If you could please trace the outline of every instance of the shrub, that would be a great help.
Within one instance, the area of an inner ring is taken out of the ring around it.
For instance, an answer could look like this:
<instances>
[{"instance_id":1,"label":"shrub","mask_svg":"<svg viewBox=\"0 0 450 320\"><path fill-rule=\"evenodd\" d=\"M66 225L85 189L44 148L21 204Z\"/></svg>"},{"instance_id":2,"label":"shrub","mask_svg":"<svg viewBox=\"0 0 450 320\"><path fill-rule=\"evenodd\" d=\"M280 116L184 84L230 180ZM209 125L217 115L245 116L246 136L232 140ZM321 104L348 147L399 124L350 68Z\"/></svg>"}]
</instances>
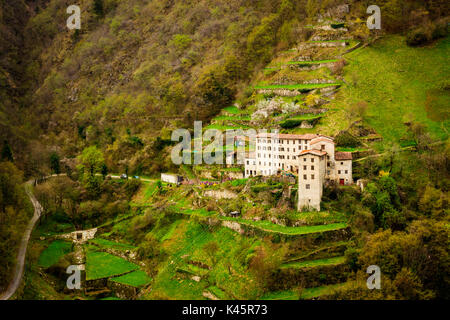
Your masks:
<instances>
[{"instance_id":1,"label":"shrub","mask_svg":"<svg viewBox=\"0 0 450 320\"><path fill-rule=\"evenodd\" d=\"M411 31L407 34L407 36L406 41L409 46L418 46L426 44L429 41L430 37L423 29L419 29Z\"/></svg>"},{"instance_id":2,"label":"shrub","mask_svg":"<svg viewBox=\"0 0 450 320\"><path fill-rule=\"evenodd\" d=\"M281 127L285 129L294 128L300 125L303 122L300 120L286 120L280 124Z\"/></svg>"},{"instance_id":3,"label":"shrub","mask_svg":"<svg viewBox=\"0 0 450 320\"><path fill-rule=\"evenodd\" d=\"M340 147L348 147L352 148L359 147L361 144L361 142L355 137L346 131L341 131L336 138L336 145Z\"/></svg>"}]
</instances>

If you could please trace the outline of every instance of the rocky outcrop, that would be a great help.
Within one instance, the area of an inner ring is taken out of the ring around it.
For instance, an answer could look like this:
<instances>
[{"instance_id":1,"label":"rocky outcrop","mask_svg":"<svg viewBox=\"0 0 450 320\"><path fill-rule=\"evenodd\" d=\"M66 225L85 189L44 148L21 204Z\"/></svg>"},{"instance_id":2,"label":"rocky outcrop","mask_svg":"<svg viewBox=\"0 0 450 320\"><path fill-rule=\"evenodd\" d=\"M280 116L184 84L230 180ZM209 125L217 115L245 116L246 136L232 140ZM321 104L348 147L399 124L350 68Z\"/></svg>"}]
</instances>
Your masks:
<instances>
[{"instance_id":1,"label":"rocky outcrop","mask_svg":"<svg viewBox=\"0 0 450 320\"><path fill-rule=\"evenodd\" d=\"M226 190L211 190L205 191L204 196L213 198L218 199L234 199L238 197L239 196L235 193L231 191L224 189Z\"/></svg>"}]
</instances>

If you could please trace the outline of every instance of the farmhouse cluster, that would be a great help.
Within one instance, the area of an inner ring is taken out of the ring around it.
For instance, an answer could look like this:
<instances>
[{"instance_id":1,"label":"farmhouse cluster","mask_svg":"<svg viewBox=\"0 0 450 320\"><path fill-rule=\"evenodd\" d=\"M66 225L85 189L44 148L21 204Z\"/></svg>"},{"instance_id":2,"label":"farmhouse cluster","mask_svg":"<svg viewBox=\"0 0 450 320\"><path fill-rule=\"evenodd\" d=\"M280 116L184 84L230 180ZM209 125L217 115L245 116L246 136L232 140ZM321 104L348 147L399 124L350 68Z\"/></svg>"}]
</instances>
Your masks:
<instances>
[{"instance_id":1,"label":"farmhouse cluster","mask_svg":"<svg viewBox=\"0 0 450 320\"><path fill-rule=\"evenodd\" d=\"M353 184L352 173L352 154L349 152L336 152L333 138L321 135L311 134L297 135L293 134L264 133L255 136L255 152L248 154L245 160L245 177L258 176L267 176L276 175L281 173L297 175L299 180L298 193L298 210L307 209L315 209L320 211L320 206L324 184L329 183L337 183L341 185Z\"/></svg>"}]
</instances>

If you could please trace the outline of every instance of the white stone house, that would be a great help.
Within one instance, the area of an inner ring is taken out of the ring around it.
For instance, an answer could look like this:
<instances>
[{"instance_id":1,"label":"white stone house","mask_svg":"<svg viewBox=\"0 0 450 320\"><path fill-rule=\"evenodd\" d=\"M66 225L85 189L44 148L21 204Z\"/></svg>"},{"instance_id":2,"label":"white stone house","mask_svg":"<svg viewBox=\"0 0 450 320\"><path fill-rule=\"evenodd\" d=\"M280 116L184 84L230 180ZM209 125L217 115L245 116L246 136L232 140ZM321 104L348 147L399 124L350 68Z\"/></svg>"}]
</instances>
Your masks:
<instances>
[{"instance_id":1,"label":"white stone house","mask_svg":"<svg viewBox=\"0 0 450 320\"><path fill-rule=\"evenodd\" d=\"M323 185L327 182L333 182L342 185L346 185L353 184L352 171L352 154L349 152L336 152L333 138L321 135L313 134L306 134L302 135L269 133L255 136L255 153L247 156L245 160L245 177L258 176L267 176L276 175L284 172L293 174L298 176L299 184L298 211L306 208L320 210L320 203L323 191Z\"/></svg>"}]
</instances>

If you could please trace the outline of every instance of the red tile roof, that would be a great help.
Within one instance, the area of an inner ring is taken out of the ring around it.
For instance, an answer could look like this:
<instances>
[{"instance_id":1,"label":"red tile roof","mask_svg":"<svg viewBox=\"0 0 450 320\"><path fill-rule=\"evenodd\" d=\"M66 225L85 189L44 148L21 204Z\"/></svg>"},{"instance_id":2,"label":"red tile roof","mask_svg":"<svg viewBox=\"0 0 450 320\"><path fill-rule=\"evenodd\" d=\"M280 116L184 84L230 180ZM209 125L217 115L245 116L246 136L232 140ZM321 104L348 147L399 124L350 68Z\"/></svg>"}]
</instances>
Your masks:
<instances>
[{"instance_id":1,"label":"red tile roof","mask_svg":"<svg viewBox=\"0 0 450 320\"><path fill-rule=\"evenodd\" d=\"M310 142L310 146L311 145L321 142L325 141L326 142L332 142L333 144L334 140L332 138L321 136L323 137L316 138L318 139L312 139L314 140Z\"/></svg>"},{"instance_id":2,"label":"red tile roof","mask_svg":"<svg viewBox=\"0 0 450 320\"><path fill-rule=\"evenodd\" d=\"M323 156L327 154L325 151L316 150L312 149L314 150L304 150L298 155L300 156L308 154L311 154L319 156Z\"/></svg>"},{"instance_id":3,"label":"red tile roof","mask_svg":"<svg viewBox=\"0 0 450 320\"><path fill-rule=\"evenodd\" d=\"M351 160L353 159L352 154L351 152L336 152L335 155L335 159L338 160Z\"/></svg>"}]
</instances>

